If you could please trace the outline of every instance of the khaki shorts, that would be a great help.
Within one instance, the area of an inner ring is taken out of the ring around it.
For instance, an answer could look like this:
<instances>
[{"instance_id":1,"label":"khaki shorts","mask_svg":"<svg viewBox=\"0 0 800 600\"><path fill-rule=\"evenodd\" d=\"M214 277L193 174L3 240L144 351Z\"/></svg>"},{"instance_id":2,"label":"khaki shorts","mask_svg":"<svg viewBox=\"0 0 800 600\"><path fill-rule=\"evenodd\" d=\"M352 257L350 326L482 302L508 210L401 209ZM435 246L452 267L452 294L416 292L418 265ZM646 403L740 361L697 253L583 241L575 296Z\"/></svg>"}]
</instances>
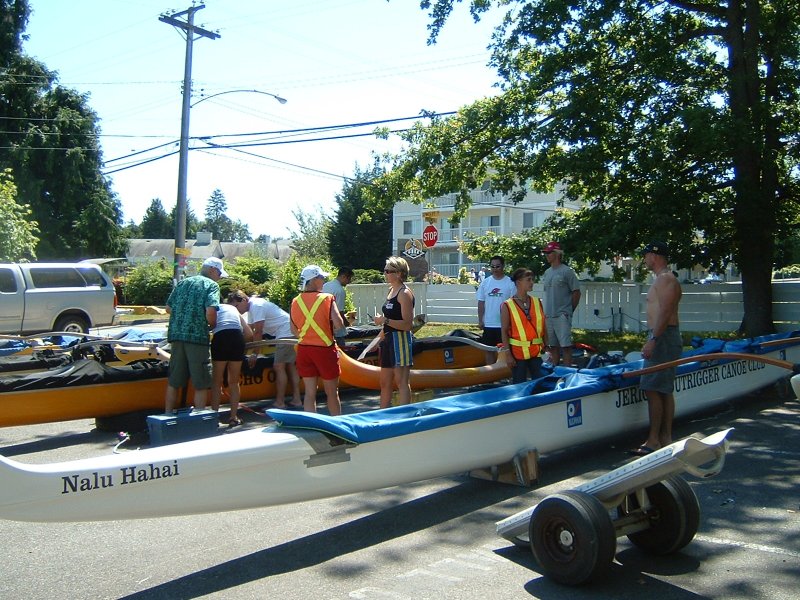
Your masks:
<instances>
[{"instance_id":1,"label":"khaki shorts","mask_svg":"<svg viewBox=\"0 0 800 600\"><path fill-rule=\"evenodd\" d=\"M212 370L210 345L173 341L170 345L171 356L169 361L168 382L171 387L178 388L186 386L190 378L195 390L206 390L211 388L212 382Z\"/></svg>"},{"instance_id":2,"label":"khaki shorts","mask_svg":"<svg viewBox=\"0 0 800 600\"><path fill-rule=\"evenodd\" d=\"M278 364L285 363L283 364L294 363L296 360L296 344L278 344L275 349L274 356L274 363Z\"/></svg>"},{"instance_id":3,"label":"khaki shorts","mask_svg":"<svg viewBox=\"0 0 800 600\"><path fill-rule=\"evenodd\" d=\"M571 323L572 320L571 315L562 314L551 317L546 317L547 345L555 347L567 347L572 346Z\"/></svg>"}]
</instances>

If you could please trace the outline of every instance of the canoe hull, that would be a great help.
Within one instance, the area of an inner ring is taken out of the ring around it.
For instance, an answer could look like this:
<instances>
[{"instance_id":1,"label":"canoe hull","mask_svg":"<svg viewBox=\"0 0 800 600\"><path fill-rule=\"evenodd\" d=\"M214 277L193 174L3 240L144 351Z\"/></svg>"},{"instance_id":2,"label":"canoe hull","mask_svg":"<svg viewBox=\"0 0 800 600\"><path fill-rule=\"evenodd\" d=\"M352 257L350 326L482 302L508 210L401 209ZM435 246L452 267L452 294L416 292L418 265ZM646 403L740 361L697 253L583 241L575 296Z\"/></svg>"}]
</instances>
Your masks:
<instances>
[{"instance_id":1,"label":"canoe hull","mask_svg":"<svg viewBox=\"0 0 800 600\"><path fill-rule=\"evenodd\" d=\"M88 418L101 418L148 410L156 411L163 410L167 384L166 375L155 378L132 381L17 391L0 391L0 427L38 424ZM482 351L467 345L452 345L422 351L414 358L422 369L440 369L448 366L455 369L470 368L482 363L484 359ZM241 402L254 402L274 398L276 393L275 374L271 366L250 371L245 365L240 378ZM194 393L191 385L184 397L190 405ZM272 358L259 358L270 365ZM367 358L377 365L377 357ZM223 394L223 403L228 402Z\"/></svg>"},{"instance_id":2,"label":"canoe hull","mask_svg":"<svg viewBox=\"0 0 800 600\"><path fill-rule=\"evenodd\" d=\"M207 439L92 459L46 465L27 465L0 458L0 518L36 521L71 521L140 518L244 509L323 498L392 486L504 463L520 452L534 448L543 453L594 441L647 426L647 403L642 400L635 381L628 386L583 396L578 388L566 399L563 392L524 394L526 383L474 393L488 404L506 404L505 413L425 430L425 419L444 412L443 400L373 412L375 424L401 413L419 421L420 428L375 441L353 442L315 431L275 426ZM676 383L676 415L681 416L705 410L727 400L758 389L787 376L785 370L749 359L708 365L681 372ZM797 346L779 351L774 355L797 363L800 357ZM279 422L289 411L269 411Z\"/></svg>"}]
</instances>

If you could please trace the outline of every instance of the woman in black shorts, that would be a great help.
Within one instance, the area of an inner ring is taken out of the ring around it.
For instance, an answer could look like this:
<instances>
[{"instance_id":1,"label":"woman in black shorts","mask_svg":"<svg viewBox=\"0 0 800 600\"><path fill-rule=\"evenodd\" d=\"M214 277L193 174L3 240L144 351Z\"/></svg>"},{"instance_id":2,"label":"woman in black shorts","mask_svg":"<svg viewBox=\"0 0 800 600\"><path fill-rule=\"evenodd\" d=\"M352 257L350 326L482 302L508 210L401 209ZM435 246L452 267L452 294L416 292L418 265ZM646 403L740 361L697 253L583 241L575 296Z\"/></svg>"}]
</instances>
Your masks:
<instances>
[{"instance_id":1,"label":"woman in black shorts","mask_svg":"<svg viewBox=\"0 0 800 600\"><path fill-rule=\"evenodd\" d=\"M217 325L214 329L211 343L212 371L211 405L213 410L218 410L221 402L221 393L226 372L230 399L230 414L229 427L241 425L242 421L238 417L238 408L240 397L240 387L239 382L242 365L245 355L245 343L253 339L252 329L237 308L230 303L243 300L235 291L229 295L226 303L218 305Z\"/></svg>"}]
</instances>

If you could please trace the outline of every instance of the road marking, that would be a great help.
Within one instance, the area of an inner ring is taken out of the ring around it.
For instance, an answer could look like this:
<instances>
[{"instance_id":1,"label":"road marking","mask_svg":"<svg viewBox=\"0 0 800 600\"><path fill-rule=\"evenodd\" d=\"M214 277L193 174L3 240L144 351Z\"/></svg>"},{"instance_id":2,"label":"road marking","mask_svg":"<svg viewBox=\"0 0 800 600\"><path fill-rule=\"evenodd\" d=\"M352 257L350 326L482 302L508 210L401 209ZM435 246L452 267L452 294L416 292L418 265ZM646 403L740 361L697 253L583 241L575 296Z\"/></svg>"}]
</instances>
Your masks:
<instances>
[{"instance_id":1,"label":"road marking","mask_svg":"<svg viewBox=\"0 0 800 600\"><path fill-rule=\"evenodd\" d=\"M474 577L478 577L496 570L501 564L507 564L508 560L496 555L497 545L486 544L427 564L425 567L412 569L398 574L383 582L383 587L370 585L350 591L347 596L357 600L378 599L409 600L413 598L428 597L431 585L441 592L441 586L452 586ZM402 591L395 591L398 587Z\"/></svg>"},{"instance_id":2,"label":"road marking","mask_svg":"<svg viewBox=\"0 0 800 600\"><path fill-rule=\"evenodd\" d=\"M800 558L800 552L758 544L743 542L735 540L715 538L703 535L696 535L694 539L701 541L719 545L726 545L775 554L790 556L796 558Z\"/></svg>"}]
</instances>

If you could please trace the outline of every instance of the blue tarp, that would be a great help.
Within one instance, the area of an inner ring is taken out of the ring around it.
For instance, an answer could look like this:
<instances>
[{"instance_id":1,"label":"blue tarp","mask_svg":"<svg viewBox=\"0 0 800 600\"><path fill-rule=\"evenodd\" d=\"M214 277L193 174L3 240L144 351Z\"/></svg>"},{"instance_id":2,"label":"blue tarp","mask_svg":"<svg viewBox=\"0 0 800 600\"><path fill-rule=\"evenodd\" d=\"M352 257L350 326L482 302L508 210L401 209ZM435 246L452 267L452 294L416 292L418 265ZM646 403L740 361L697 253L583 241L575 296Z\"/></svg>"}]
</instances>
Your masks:
<instances>
[{"instance_id":1,"label":"blue tarp","mask_svg":"<svg viewBox=\"0 0 800 600\"><path fill-rule=\"evenodd\" d=\"M622 373L642 368L641 361L586 370L558 367L553 374L531 382L496 387L491 389L364 413L333 417L321 414L272 409L266 412L281 426L321 431L352 443L363 443L405 435L476 420L493 417L600 393L614 389L638 385L638 377L623 379ZM762 348L759 343L798 336L800 331L731 342L709 339L704 341L697 349L686 352L685 357L724 351L759 353L775 351L775 347ZM689 363L678 368L678 373L688 373L705 367L702 363Z\"/></svg>"}]
</instances>

